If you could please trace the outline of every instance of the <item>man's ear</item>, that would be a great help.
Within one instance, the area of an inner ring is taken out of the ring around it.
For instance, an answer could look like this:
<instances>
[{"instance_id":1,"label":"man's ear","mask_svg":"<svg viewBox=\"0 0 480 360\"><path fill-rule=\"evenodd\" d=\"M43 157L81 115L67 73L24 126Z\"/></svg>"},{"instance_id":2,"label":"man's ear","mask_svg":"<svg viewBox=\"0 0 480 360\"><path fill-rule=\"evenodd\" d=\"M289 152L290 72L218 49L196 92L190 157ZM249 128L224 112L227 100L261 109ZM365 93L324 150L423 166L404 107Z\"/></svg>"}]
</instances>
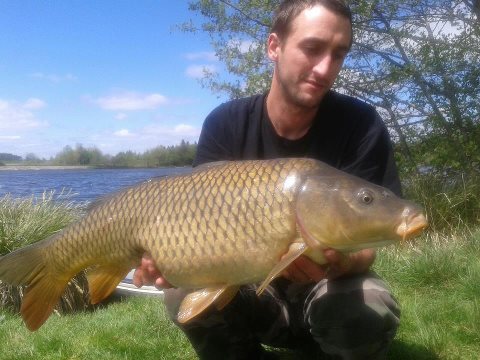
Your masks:
<instances>
[{"instance_id":1,"label":"man's ear","mask_svg":"<svg viewBox=\"0 0 480 360\"><path fill-rule=\"evenodd\" d=\"M275 33L271 33L268 38L267 43L267 52L269 59L275 62L277 61L279 50L280 52L280 40L277 34Z\"/></svg>"}]
</instances>

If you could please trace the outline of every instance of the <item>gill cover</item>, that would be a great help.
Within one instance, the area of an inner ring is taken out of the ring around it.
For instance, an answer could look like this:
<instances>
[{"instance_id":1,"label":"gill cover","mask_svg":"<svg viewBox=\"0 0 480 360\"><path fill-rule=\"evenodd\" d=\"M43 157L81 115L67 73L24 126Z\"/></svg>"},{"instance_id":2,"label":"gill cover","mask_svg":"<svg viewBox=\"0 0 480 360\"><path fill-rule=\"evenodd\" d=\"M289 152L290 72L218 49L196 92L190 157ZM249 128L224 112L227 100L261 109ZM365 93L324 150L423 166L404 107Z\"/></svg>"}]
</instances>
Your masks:
<instances>
[{"instance_id":1,"label":"gill cover","mask_svg":"<svg viewBox=\"0 0 480 360\"><path fill-rule=\"evenodd\" d=\"M338 195L338 189L334 181L331 176L314 175L306 178L298 192L296 202L296 215L298 228L302 237L309 247L313 249L319 249L328 247L328 242L325 236L329 231L329 226L327 218L331 219L335 218L334 204L331 199Z\"/></svg>"}]
</instances>

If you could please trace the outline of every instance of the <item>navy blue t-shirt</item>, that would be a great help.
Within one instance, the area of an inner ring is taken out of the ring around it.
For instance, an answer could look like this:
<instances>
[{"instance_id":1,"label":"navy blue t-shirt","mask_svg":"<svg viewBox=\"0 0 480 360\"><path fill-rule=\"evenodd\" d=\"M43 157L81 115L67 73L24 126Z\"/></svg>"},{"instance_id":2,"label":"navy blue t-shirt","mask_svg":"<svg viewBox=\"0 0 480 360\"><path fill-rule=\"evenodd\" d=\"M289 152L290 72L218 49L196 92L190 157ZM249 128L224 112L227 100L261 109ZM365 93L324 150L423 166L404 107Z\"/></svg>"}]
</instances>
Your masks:
<instances>
[{"instance_id":1,"label":"navy blue t-shirt","mask_svg":"<svg viewBox=\"0 0 480 360\"><path fill-rule=\"evenodd\" d=\"M266 94L231 101L220 105L209 114L204 123L199 140L194 166L208 162L222 160L265 159L284 157L307 157L320 160L342 170L388 188L401 196L401 186L393 156L391 141L385 125L373 107L357 99L330 91L322 101L312 126L304 136L297 140L289 140L278 135L268 117L265 102Z\"/></svg>"}]
</instances>

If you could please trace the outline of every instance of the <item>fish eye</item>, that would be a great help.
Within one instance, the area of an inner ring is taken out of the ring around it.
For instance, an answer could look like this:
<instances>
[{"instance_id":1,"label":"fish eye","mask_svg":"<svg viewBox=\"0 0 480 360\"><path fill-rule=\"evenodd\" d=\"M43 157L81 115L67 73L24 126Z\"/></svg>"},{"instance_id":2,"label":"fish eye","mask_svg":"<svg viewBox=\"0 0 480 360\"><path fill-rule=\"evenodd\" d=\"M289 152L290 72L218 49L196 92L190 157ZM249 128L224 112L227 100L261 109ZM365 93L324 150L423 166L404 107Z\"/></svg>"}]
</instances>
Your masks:
<instances>
[{"instance_id":1,"label":"fish eye","mask_svg":"<svg viewBox=\"0 0 480 360\"><path fill-rule=\"evenodd\" d=\"M362 189L357 195L357 197L362 204L368 205L372 203L374 199L374 196L372 192L368 190L364 189Z\"/></svg>"}]
</instances>

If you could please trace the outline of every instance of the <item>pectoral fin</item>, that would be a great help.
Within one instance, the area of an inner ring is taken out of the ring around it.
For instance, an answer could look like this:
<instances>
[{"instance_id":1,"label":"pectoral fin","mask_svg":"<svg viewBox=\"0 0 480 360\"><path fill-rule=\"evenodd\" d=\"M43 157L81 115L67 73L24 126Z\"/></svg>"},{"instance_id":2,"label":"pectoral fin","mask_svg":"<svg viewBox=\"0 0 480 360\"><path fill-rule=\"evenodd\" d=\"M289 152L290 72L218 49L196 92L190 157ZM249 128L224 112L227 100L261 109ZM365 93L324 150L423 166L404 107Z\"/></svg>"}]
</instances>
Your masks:
<instances>
[{"instance_id":1,"label":"pectoral fin","mask_svg":"<svg viewBox=\"0 0 480 360\"><path fill-rule=\"evenodd\" d=\"M115 289L118 284L122 281L131 269L132 266L128 265L120 266L116 264L114 265L103 265L94 268L87 273L87 277L89 288L90 300L92 304L96 304L108 297Z\"/></svg>"},{"instance_id":2,"label":"pectoral fin","mask_svg":"<svg viewBox=\"0 0 480 360\"><path fill-rule=\"evenodd\" d=\"M201 313L215 301L218 309L222 309L224 307L233 299L239 288L238 286L224 286L219 288L207 288L196 291L186 296L181 303L177 318L179 323L185 323Z\"/></svg>"},{"instance_id":3,"label":"pectoral fin","mask_svg":"<svg viewBox=\"0 0 480 360\"><path fill-rule=\"evenodd\" d=\"M308 250L308 246L302 242L296 242L291 244L288 251L284 256L279 263L277 263L257 290L255 294L260 295L265 289L276 277L280 275L282 271L288 267L292 262L300 256L306 251Z\"/></svg>"}]
</instances>

